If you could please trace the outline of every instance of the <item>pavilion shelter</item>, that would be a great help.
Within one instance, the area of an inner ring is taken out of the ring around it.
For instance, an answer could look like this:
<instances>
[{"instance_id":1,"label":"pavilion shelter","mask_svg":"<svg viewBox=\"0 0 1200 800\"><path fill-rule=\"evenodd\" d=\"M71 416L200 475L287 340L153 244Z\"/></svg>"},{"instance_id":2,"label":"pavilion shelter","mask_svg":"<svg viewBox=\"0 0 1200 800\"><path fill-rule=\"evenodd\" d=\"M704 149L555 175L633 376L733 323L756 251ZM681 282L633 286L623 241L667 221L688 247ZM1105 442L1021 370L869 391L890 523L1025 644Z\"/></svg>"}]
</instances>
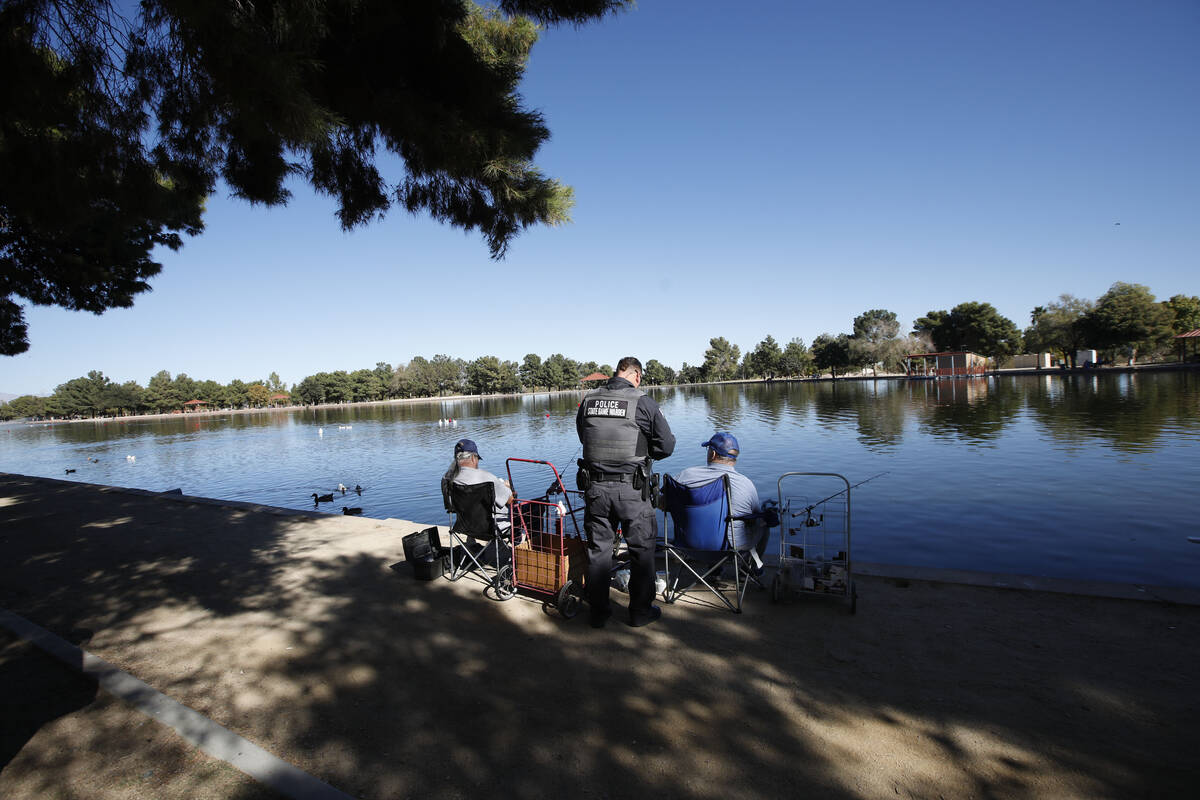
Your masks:
<instances>
[{"instance_id":1,"label":"pavilion shelter","mask_svg":"<svg viewBox=\"0 0 1200 800\"><path fill-rule=\"evenodd\" d=\"M990 363L987 357L968 351L910 354L905 357L905 368L907 377L965 377L988 374Z\"/></svg>"},{"instance_id":2,"label":"pavilion shelter","mask_svg":"<svg viewBox=\"0 0 1200 800\"><path fill-rule=\"evenodd\" d=\"M1179 351L1179 361L1184 362L1189 360L1188 354L1190 350L1192 356L1194 357L1200 354L1200 328L1174 336L1174 338L1177 343Z\"/></svg>"}]
</instances>

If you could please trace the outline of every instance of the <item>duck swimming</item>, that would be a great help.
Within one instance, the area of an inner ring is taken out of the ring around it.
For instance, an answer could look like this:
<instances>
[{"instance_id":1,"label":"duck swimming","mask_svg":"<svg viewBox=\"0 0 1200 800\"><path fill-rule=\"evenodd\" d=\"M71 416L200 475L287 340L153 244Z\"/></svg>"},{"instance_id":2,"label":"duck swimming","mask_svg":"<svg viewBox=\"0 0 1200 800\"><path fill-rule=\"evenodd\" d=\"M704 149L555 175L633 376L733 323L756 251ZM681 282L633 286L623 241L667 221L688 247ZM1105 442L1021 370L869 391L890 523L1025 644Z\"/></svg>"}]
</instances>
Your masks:
<instances>
[{"instance_id":1,"label":"duck swimming","mask_svg":"<svg viewBox=\"0 0 1200 800\"><path fill-rule=\"evenodd\" d=\"M318 504L322 502L333 502L333 493L323 495L319 495L315 493L311 495L314 499L314 503Z\"/></svg>"},{"instance_id":2,"label":"duck swimming","mask_svg":"<svg viewBox=\"0 0 1200 800\"><path fill-rule=\"evenodd\" d=\"M363 513L363 509L360 507L343 507L342 511L344 515L360 515Z\"/></svg>"}]
</instances>

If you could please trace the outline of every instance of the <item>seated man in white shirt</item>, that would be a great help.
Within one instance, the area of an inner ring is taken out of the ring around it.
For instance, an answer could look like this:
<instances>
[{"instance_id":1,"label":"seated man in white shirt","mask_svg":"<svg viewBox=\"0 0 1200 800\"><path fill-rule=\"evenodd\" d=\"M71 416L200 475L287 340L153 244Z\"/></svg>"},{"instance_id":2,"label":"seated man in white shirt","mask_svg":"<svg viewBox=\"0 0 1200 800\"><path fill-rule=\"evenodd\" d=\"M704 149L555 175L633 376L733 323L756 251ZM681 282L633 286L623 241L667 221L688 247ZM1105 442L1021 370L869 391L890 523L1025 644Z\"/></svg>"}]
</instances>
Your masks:
<instances>
[{"instance_id":1,"label":"seated man in white shirt","mask_svg":"<svg viewBox=\"0 0 1200 800\"><path fill-rule=\"evenodd\" d=\"M494 515L500 533L504 534L508 532L510 525L507 507L512 498L512 491L507 481L498 477L487 471L477 468L481 460L476 443L470 439L461 439L454 446L454 463L445 475L454 483L465 485L492 483L495 488L494 500L495 504Z\"/></svg>"},{"instance_id":2,"label":"seated man in white shirt","mask_svg":"<svg viewBox=\"0 0 1200 800\"><path fill-rule=\"evenodd\" d=\"M717 432L701 446L707 448L707 465L684 468L676 477L677 481L690 487L700 486L727 475L729 482L730 515L734 517L760 514L763 510L756 487L751 480L737 471L735 466L740 450L737 439L729 432ZM732 546L739 551L753 550L756 555L755 562L757 572L761 571L762 558L768 542L768 527L760 518L749 522L735 520L732 524Z\"/></svg>"}]
</instances>

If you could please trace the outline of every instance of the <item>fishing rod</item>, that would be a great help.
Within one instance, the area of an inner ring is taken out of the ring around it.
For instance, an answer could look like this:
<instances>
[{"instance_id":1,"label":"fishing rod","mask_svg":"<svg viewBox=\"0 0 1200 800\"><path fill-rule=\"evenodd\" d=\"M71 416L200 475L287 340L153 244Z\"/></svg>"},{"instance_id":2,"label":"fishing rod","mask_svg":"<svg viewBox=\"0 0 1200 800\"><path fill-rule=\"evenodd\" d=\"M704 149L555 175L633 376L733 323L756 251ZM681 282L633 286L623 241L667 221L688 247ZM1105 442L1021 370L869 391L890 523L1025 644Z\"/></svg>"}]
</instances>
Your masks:
<instances>
[{"instance_id":1,"label":"fishing rod","mask_svg":"<svg viewBox=\"0 0 1200 800\"><path fill-rule=\"evenodd\" d=\"M561 482L563 473L559 473L558 479L551 483L546 493L548 497L566 490L565 484ZM569 461L565 462L564 466L567 466L574 462L582 448L582 440Z\"/></svg>"},{"instance_id":2,"label":"fishing rod","mask_svg":"<svg viewBox=\"0 0 1200 800\"><path fill-rule=\"evenodd\" d=\"M851 489L856 488L879 477L889 474L889 471L884 471L839 491L809 505L800 511L792 513L790 517L794 518L803 515L811 515L812 510L824 503L843 494L847 493Z\"/></svg>"}]
</instances>

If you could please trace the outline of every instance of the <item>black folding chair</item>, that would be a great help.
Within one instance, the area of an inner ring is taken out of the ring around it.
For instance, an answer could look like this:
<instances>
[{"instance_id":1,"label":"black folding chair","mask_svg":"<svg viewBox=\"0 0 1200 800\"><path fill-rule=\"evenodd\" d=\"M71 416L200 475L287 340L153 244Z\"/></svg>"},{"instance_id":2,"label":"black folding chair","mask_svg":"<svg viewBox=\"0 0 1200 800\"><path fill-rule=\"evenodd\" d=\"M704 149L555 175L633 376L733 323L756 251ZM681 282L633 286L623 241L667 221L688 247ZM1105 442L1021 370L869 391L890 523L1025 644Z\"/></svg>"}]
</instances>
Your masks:
<instances>
[{"instance_id":1,"label":"black folding chair","mask_svg":"<svg viewBox=\"0 0 1200 800\"><path fill-rule=\"evenodd\" d=\"M515 594L513 575L511 544L508 532L500 530L495 515L495 486L491 483L461 484L443 478L442 485L443 500L447 513L454 516L450 531L450 573L446 576L453 582L477 568L493 590L497 600L507 600ZM490 562L487 557L489 550L493 556Z\"/></svg>"}]
</instances>

